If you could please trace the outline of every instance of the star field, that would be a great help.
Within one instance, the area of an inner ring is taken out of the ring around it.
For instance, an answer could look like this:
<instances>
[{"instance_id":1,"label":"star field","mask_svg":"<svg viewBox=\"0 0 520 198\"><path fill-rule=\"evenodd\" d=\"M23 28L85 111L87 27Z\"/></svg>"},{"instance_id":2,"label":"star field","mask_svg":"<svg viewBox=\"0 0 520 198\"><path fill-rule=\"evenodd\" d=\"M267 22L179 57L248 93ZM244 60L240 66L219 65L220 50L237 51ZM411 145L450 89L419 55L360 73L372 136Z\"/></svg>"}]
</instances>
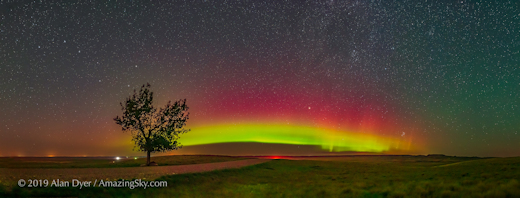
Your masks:
<instances>
[{"instance_id":1,"label":"star field","mask_svg":"<svg viewBox=\"0 0 520 198\"><path fill-rule=\"evenodd\" d=\"M334 151L332 143L343 146L340 151L374 151L386 153L422 154L435 153L472 156L520 156L520 60L520 3L515 1L352 1L348 0L318 1L209 1L146 1L85 1L79 2L57 1L1 1L0 6L0 108L0 156L33 155L119 155L132 153L130 139L111 119L120 113L119 104L137 88L149 81L156 96L156 106L162 106L169 100L186 98L191 114L187 127L192 129L183 143L200 142L206 144L232 142L251 142L322 146L327 151ZM312 127L305 134L292 131L256 133L250 126L264 126L268 129L300 130L304 127ZM220 129L232 126L248 126L244 128L229 128L231 132L206 130L213 126ZM354 142L339 139L353 137L363 139L358 147L350 146ZM379 144L369 149L362 145L373 140ZM202 133L208 141L194 141Z\"/></svg>"}]
</instances>

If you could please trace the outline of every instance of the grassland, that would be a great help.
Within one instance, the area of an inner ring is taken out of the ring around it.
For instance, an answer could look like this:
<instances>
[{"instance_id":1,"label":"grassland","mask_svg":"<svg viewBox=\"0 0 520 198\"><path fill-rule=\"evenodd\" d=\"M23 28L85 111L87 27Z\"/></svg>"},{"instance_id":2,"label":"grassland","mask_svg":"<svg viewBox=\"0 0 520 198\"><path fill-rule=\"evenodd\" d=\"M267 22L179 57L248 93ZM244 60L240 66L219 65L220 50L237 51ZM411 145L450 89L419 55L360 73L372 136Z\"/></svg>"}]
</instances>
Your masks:
<instances>
[{"instance_id":1,"label":"grassland","mask_svg":"<svg viewBox=\"0 0 520 198\"><path fill-rule=\"evenodd\" d=\"M146 163L146 158L139 158L135 159L132 157L128 158L124 157L117 161L114 157L0 157L0 168L13 168L17 169L22 168L107 168L130 167L138 167ZM245 158L240 157L207 155L174 155L170 156L164 156L152 157L150 161L155 161L159 166L180 165L195 164L230 161L245 159Z\"/></svg>"},{"instance_id":2,"label":"grassland","mask_svg":"<svg viewBox=\"0 0 520 198\"><path fill-rule=\"evenodd\" d=\"M86 189L68 188L23 188L15 187L11 189L0 189L0 196L71 196L88 197L95 196L118 197L266 197L520 197L520 158L487 158L425 157L403 156L371 156L367 157L318 158L308 160L275 160L265 163L239 169L232 169L202 173L175 175L162 177L156 180L169 182L167 188L130 189L126 188L90 188Z\"/></svg>"}]
</instances>

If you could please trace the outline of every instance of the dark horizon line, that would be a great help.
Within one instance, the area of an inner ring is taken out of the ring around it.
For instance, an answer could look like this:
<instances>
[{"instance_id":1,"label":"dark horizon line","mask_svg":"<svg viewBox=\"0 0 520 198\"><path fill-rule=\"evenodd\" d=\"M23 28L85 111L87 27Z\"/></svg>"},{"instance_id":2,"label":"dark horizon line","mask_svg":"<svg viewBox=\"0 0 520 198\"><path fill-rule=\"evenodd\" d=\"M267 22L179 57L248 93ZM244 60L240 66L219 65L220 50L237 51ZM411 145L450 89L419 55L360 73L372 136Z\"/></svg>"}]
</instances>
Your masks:
<instances>
[{"instance_id":1,"label":"dark horizon line","mask_svg":"<svg viewBox=\"0 0 520 198\"><path fill-rule=\"evenodd\" d=\"M342 154L336 155L332 154L324 155L314 155L316 154L310 155L222 155L200 154L183 154L177 156L218 156L223 157L246 158L303 158L326 157L371 157L394 156L401 156L424 157L454 157L477 158L508 158L506 157L490 157L468 156L453 156L441 154L436 154L414 155L408 154L410 155L404 154L368 154L364 153L362 154ZM105 156L99 155L97 156L51 156L53 157L45 156L0 156L0 158L108 158L121 157L121 159L127 159L126 155L122 156ZM128 159L136 157L141 158L145 158L145 155L139 156L132 156L128 155ZM175 155L157 155L152 157L174 156ZM513 157L520 157L520 156L510 156Z\"/></svg>"}]
</instances>

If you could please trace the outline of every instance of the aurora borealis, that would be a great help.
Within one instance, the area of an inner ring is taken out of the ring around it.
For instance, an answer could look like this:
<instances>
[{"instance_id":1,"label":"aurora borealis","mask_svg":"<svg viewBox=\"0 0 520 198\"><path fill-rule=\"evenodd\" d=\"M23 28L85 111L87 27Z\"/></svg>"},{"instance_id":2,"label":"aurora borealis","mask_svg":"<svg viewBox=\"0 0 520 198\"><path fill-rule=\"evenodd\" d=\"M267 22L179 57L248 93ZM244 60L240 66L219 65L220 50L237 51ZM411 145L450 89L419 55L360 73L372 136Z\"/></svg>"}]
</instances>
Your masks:
<instances>
[{"instance_id":1,"label":"aurora borealis","mask_svg":"<svg viewBox=\"0 0 520 198\"><path fill-rule=\"evenodd\" d=\"M0 27L0 156L53 156L134 155L129 135L122 132L111 118L121 114L119 103L142 85L149 82L155 94L155 106L164 106L168 100L186 98L191 115L186 127L192 130L179 140L186 147L170 153L226 154L234 155L234 151L248 150L250 155L265 154L265 149L283 155L284 149L291 148L291 154L308 155L317 153L370 152L389 154L422 154L437 153L468 156L520 156L520 53L520 2L510 1L356 1L351 0L317 1L209 1L127 1L95 1L74 3L66 1L4 1L0 3L1 20Z\"/></svg>"},{"instance_id":2,"label":"aurora borealis","mask_svg":"<svg viewBox=\"0 0 520 198\"><path fill-rule=\"evenodd\" d=\"M318 145L331 152L336 151L378 152L388 151L392 149L399 149L397 145L392 145L395 140L382 140L377 137L371 137L367 135L356 133L336 132L320 128L307 127L287 125L272 125L261 123L263 124L241 125L236 125L210 126L197 128L197 133L189 134L184 136L186 145L195 145L219 143L238 142L248 142L271 143L305 145ZM221 132L222 136L213 134L216 132Z\"/></svg>"}]
</instances>

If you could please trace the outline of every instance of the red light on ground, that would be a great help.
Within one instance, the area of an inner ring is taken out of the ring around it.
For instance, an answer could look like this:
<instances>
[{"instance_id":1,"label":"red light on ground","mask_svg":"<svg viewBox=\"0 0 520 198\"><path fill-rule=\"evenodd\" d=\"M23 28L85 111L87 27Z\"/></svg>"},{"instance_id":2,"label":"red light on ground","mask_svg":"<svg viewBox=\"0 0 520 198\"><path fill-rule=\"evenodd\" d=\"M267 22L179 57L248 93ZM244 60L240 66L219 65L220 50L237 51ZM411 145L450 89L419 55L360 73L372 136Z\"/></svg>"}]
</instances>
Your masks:
<instances>
[{"instance_id":1,"label":"red light on ground","mask_svg":"<svg viewBox=\"0 0 520 198\"><path fill-rule=\"evenodd\" d=\"M282 159L282 157L280 156L270 156L267 158L272 159Z\"/></svg>"}]
</instances>

